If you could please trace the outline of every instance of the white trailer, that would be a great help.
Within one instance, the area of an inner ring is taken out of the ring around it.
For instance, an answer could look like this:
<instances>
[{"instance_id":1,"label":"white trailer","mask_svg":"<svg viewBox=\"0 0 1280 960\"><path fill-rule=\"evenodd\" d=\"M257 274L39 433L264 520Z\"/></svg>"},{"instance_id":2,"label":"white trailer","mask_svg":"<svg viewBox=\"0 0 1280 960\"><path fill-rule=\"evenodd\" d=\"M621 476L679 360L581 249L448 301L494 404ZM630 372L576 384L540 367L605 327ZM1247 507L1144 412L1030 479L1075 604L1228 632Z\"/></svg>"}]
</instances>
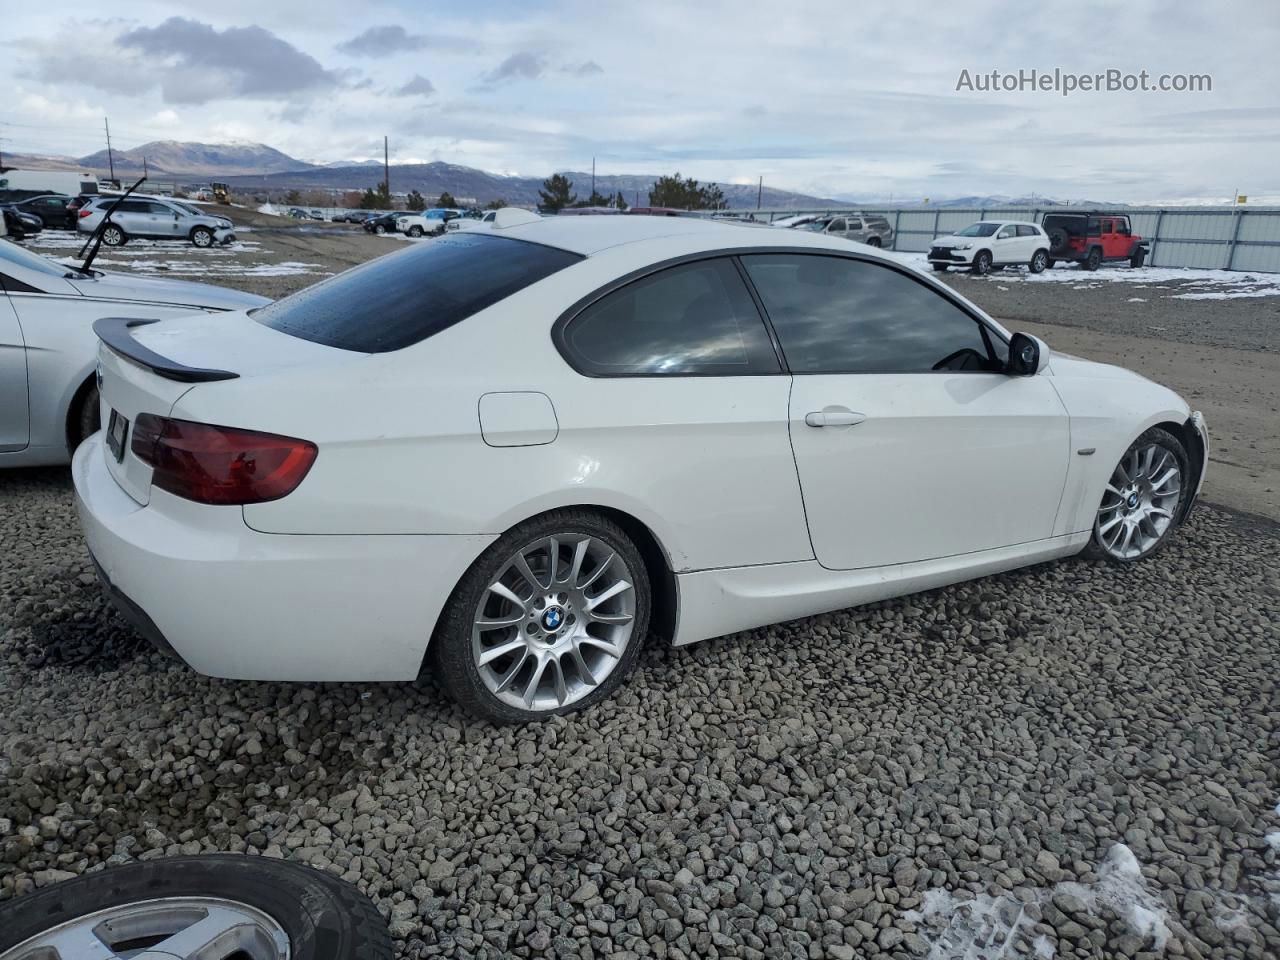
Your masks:
<instances>
[{"instance_id":1,"label":"white trailer","mask_svg":"<svg viewBox=\"0 0 1280 960\"><path fill-rule=\"evenodd\" d=\"M29 195L52 193L76 196L82 193L97 194L99 190L97 176L87 172L10 169L0 173L0 196L6 191L23 193Z\"/></svg>"}]
</instances>

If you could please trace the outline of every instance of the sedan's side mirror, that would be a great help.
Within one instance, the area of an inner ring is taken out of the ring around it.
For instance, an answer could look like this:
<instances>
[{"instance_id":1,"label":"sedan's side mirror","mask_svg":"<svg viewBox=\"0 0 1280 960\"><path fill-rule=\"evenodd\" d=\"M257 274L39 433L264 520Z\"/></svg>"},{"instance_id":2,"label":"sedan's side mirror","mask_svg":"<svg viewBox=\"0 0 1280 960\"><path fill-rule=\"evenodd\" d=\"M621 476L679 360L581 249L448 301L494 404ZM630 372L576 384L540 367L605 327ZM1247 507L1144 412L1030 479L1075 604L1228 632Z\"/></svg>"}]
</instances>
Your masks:
<instances>
[{"instance_id":1,"label":"sedan's side mirror","mask_svg":"<svg viewBox=\"0 0 1280 960\"><path fill-rule=\"evenodd\" d=\"M1019 332L1012 336L1009 346L1009 357L1005 372L1013 376L1031 376L1040 372L1048 362L1050 351L1048 345L1039 338Z\"/></svg>"}]
</instances>

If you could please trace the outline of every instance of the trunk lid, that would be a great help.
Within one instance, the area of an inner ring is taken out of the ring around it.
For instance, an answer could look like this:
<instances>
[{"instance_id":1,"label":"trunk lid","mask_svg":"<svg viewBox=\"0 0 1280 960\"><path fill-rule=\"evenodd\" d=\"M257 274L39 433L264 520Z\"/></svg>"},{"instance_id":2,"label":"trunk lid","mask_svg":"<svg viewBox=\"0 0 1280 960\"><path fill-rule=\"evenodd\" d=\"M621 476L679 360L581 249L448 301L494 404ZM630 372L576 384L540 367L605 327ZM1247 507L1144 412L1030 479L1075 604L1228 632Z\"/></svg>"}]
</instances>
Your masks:
<instances>
[{"instance_id":1,"label":"trunk lid","mask_svg":"<svg viewBox=\"0 0 1280 960\"><path fill-rule=\"evenodd\" d=\"M120 441L114 451L109 441L102 445L109 471L130 497L143 506L149 502L152 468L129 450L137 415L147 413L162 417L170 416L178 400L198 383L211 379L233 382L305 366L329 365L363 359L366 355L333 348L284 334L259 324L244 312L208 315L194 314L127 328L119 321L101 321L98 374L103 428L110 442L113 412ZM222 424L250 428L253 424Z\"/></svg>"}]
</instances>

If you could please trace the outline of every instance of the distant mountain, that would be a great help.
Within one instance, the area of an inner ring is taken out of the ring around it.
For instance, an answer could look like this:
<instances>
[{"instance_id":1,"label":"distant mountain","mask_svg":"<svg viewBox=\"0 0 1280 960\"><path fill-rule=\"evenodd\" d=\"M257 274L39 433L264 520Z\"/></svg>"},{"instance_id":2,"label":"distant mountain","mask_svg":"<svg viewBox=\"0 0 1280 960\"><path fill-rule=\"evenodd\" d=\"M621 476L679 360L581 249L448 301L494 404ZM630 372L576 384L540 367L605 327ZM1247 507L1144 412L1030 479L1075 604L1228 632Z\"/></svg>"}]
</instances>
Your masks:
<instances>
[{"instance_id":1,"label":"distant mountain","mask_svg":"<svg viewBox=\"0 0 1280 960\"><path fill-rule=\"evenodd\" d=\"M247 142L216 144L175 141L156 141L128 150L112 150L112 157L116 174L142 172L144 157L149 172L173 176L224 177L231 175L263 174L310 169L311 165L264 144ZM78 159L77 163L102 172L109 170L107 150L103 150Z\"/></svg>"},{"instance_id":2,"label":"distant mountain","mask_svg":"<svg viewBox=\"0 0 1280 960\"><path fill-rule=\"evenodd\" d=\"M5 151L2 158L4 169L14 168L19 169L67 171L79 172L85 170L85 165L75 158L66 156L19 154Z\"/></svg>"},{"instance_id":3,"label":"distant mountain","mask_svg":"<svg viewBox=\"0 0 1280 960\"><path fill-rule=\"evenodd\" d=\"M514 205L531 206L536 204L544 178L500 175L465 166L437 161L424 164L394 164L389 168L392 192L403 194L415 189L430 199L447 190L461 203L486 203L500 198ZM365 189L381 181L381 168L376 162L370 165L340 167L328 166L256 176L227 176L233 187L267 193L295 190L332 190ZM647 204L648 192L657 178L653 175L596 175L596 191L609 197L621 190L628 205ZM848 205L840 202L777 189L765 186L761 198L764 207ZM757 186L719 183L731 207L756 207ZM566 170L576 195L584 199L591 192L591 174Z\"/></svg>"}]
</instances>

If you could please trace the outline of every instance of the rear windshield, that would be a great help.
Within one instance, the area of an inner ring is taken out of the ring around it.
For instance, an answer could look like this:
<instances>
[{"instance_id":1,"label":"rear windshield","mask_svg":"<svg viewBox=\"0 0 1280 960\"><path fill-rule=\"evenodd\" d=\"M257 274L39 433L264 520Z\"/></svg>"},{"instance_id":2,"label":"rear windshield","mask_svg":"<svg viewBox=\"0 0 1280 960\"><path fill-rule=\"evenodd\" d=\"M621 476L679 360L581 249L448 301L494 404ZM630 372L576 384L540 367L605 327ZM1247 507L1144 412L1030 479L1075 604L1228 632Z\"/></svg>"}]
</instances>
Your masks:
<instances>
[{"instance_id":1,"label":"rear windshield","mask_svg":"<svg viewBox=\"0 0 1280 960\"><path fill-rule=\"evenodd\" d=\"M252 312L253 317L264 325L296 337L347 350L372 353L395 351L419 342L500 301L526 287L582 259L580 255L551 247L508 238L466 232L451 234L369 262Z\"/></svg>"}]
</instances>

